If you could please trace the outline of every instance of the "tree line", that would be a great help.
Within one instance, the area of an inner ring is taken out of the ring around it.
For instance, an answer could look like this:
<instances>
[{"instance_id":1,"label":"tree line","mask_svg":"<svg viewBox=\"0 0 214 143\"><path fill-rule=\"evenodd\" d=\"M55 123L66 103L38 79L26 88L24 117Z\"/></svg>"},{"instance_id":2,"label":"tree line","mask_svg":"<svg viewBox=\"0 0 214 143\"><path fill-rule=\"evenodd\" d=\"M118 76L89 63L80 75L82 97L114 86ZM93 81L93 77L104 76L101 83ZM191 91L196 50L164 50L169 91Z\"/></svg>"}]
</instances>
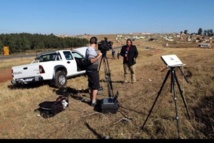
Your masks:
<instances>
[{"instance_id":1,"label":"tree line","mask_svg":"<svg viewBox=\"0 0 214 143\"><path fill-rule=\"evenodd\" d=\"M37 34L21 33L14 33L10 34L0 34L0 47L7 46L9 46L10 52L11 53L16 53L21 51L23 52L28 50L32 50L51 49L61 49L71 47L79 47L84 46L88 44L88 40L84 38L67 37L63 38L62 37L58 37L52 34L48 35Z\"/></svg>"},{"instance_id":2,"label":"tree line","mask_svg":"<svg viewBox=\"0 0 214 143\"><path fill-rule=\"evenodd\" d=\"M199 28L198 33L198 35L209 36L214 36L213 30L211 29L204 30L201 28Z\"/></svg>"},{"instance_id":3,"label":"tree line","mask_svg":"<svg viewBox=\"0 0 214 143\"><path fill-rule=\"evenodd\" d=\"M196 34L202 36L211 36L209 37L214 36L214 34L213 29L210 29L204 30L201 28L199 28L197 33L190 33L192 34ZM187 34L188 34L188 30L185 30L180 32L182 35L182 33Z\"/></svg>"}]
</instances>

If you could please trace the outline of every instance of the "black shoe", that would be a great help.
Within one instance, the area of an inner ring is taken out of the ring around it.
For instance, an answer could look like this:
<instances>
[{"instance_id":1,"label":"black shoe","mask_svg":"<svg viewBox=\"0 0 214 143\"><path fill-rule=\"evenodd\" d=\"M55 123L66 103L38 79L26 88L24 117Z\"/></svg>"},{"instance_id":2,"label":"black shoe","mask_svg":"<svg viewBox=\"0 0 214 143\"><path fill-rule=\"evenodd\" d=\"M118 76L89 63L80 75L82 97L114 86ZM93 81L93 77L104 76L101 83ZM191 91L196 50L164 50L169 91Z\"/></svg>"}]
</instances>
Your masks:
<instances>
[{"instance_id":1,"label":"black shoe","mask_svg":"<svg viewBox=\"0 0 214 143\"><path fill-rule=\"evenodd\" d=\"M94 106L92 107L96 106L97 103L95 102L96 103L91 103L91 106Z\"/></svg>"}]
</instances>

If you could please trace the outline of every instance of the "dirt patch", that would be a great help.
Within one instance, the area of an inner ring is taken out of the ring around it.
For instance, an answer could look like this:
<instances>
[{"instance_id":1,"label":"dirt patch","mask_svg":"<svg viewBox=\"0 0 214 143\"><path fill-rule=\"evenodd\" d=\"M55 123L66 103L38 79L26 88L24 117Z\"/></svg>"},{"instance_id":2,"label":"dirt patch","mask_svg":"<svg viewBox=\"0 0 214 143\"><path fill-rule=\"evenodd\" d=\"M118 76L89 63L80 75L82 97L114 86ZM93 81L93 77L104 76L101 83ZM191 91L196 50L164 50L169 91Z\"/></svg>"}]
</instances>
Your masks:
<instances>
[{"instance_id":1,"label":"dirt patch","mask_svg":"<svg viewBox=\"0 0 214 143\"><path fill-rule=\"evenodd\" d=\"M12 79L11 73L11 69L3 69L5 70L0 70L0 83L3 82L5 82Z\"/></svg>"}]
</instances>

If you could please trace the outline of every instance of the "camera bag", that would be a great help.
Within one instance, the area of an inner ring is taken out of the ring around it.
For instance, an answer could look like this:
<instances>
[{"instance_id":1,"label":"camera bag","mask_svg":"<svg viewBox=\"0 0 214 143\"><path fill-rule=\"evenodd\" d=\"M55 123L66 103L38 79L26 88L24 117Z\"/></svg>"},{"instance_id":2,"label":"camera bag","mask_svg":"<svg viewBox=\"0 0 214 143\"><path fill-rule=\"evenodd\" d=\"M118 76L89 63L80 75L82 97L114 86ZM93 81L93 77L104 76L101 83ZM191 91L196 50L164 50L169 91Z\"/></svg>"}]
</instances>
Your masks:
<instances>
[{"instance_id":1,"label":"camera bag","mask_svg":"<svg viewBox=\"0 0 214 143\"><path fill-rule=\"evenodd\" d=\"M109 113L116 114L119 108L118 101L113 98L105 98L101 100L101 112L104 113Z\"/></svg>"},{"instance_id":2,"label":"camera bag","mask_svg":"<svg viewBox=\"0 0 214 143\"><path fill-rule=\"evenodd\" d=\"M45 118L53 117L54 116L64 110L69 106L68 98L60 96L61 97L59 97L54 101L45 101L39 104L39 106L38 111L39 111L41 116Z\"/></svg>"}]
</instances>

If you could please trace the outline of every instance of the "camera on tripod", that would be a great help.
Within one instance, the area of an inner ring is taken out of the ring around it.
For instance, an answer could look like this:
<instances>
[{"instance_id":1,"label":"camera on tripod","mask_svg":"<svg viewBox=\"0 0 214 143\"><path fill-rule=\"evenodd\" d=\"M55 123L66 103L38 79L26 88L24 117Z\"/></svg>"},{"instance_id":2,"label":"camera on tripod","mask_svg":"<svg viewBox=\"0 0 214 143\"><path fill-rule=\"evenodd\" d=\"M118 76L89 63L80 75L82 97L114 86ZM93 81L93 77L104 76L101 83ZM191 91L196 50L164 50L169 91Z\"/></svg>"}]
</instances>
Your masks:
<instances>
[{"instance_id":1,"label":"camera on tripod","mask_svg":"<svg viewBox=\"0 0 214 143\"><path fill-rule=\"evenodd\" d=\"M113 42L112 41L108 41L106 37L105 36L104 40L101 40L98 44L98 50L102 51L100 52L105 52L110 50L111 48L112 50Z\"/></svg>"},{"instance_id":2,"label":"camera on tripod","mask_svg":"<svg viewBox=\"0 0 214 143\"><path fill-rule=\"evenodd\" d=\"M119 106L117 98L118 98L119 94L118 90L116 94L114 94L113 89L111 78L110 68L109 67L108 58L106 56L106 52L111 49L112 49L113 42L112 41L108 41L106 37L105 36L104 40L100 41L98 44L98 51L99 49L102 53L102 56L99 67L99 72L102 63L104 64L105 80L107 83L108 95L109 97L101 100L100 108L102 113L111 113L115 114L118 110Z\"/></svg>"}]
</instances>

